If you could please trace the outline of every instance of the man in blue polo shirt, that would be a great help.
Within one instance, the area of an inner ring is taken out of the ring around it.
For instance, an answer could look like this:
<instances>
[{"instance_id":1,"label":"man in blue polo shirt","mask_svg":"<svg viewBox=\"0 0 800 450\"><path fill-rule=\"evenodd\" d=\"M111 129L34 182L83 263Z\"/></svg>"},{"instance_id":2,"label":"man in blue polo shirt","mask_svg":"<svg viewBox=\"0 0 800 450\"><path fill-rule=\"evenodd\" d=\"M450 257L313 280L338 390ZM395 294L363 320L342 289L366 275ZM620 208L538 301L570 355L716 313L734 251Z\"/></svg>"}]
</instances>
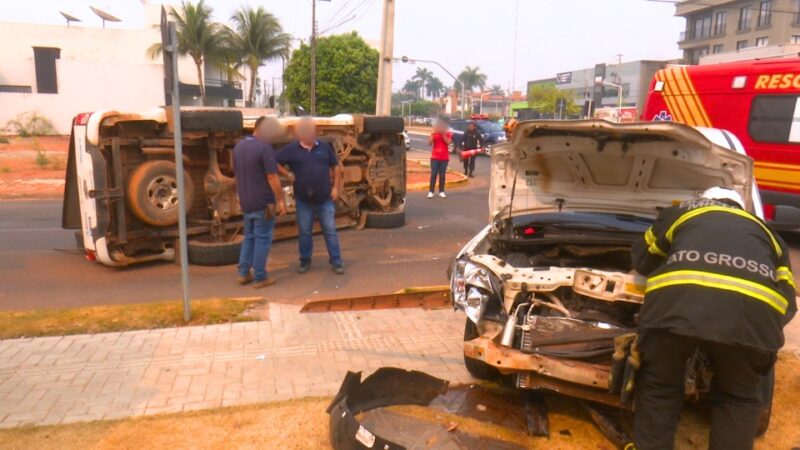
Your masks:
<instances>
[{"instance_id":1,"label":"man in blue polo shirt","mask_svg":"<svg viewBox=\"0 0 800 450\"><path fill-rule=\"evenodd\" d=\"M276 215L285 215L286 209L273 149L267 141L275 134L275 129L280 126L274 118L261 117L256 122L253 135L245 138L236 144L233 151L234 169L239 200L243 215L244 239L242 243L238 268L239 284L244 285L254 281L254 287L258 289L274 284L275 280L267 276L266 265L271 245Z\"/></svg>"},{"instance_id":2,"label":"man in blue polo shirt","mask_svg":"<svg viewBox=\"0 0 800 450\"><path fill-rule=\"evenodd\" d=\"M310 269L313 247L312 231L315 216L318 218L329 256L329 261L336 274L343 274L344 270L335 221L335 204L339 195L338 188L341 182L342 170L335 152L329 144L318 141L313 120L309 118L301 118L294 129L298 140L282 148L276 156L280 171L292 170L288 177L295 179L293 185L299 236L300 265L297 272L306 273Z\"/></svg>"}]
</instances>

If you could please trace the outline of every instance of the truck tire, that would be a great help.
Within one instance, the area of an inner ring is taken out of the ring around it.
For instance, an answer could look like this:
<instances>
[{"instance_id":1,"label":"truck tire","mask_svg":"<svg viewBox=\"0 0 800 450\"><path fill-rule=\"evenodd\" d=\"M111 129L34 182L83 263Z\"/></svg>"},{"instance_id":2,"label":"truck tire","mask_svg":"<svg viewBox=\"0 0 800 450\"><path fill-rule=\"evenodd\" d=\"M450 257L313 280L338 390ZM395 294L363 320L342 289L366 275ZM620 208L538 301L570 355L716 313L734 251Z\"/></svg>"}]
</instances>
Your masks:
<instances>
[{"instance_id":1,"label":"truck tire","mask_svg":"<svg viewBox=\"0 0 800 450\"><path fill-rule=\"evenodd\" d=\"M775 368L773 366L769 373L764 379L761 387L762 397L762 408L759 413L757 429L757 436L761 436L767 432L770 422L775 380Z\"/></svg>"},{"instance_id":2,"label":"truck tire","mask_svg":"<svg viewBox=\"0 0 800 450\"><path fill-rule=\"evenodd\" d=\"M202 239L194 239L187 241L187 246L188 260L190 264L206 266L219 266L230 265L238 263L243 237L242 235L238 235L231 241L216 242Z\"/></svg>"},{"instance_id":3,"label":"truck tire","mask_svg":"<svg viewBox=\"0 0 800 450\"><path fill-rule=\"evenodd\" d=\"M130 212L144 223L151 226L164 227L173 225L178 222L178 197L176 171L175 163L167 160L153 160L144 162L133 171L129 179L126 192L126 199ZM185 190L185 197L188 214L194 199L194 186L188 172L184 170Z\"/></svg>"},{"instance_id":4,"label":"truck tire","mask_svg":"<svg viewBox=\"0 0 800 450\"><path fill-rule=\"evenodd\" d=\"M482 361L474 359L464 355L464 360L466 368L470 374L476 378L483 380L496 380L502 377L499 371L494 367L489 365ZM465 322L464 341L470 341L480 336L476 326L472 321L467 318Z\"/></svg>"},{"instance_id":5,"label":"truck tire","mask_svg":"<svg viewBox=\"0 0 800 450\"><path fill-rule=\"evenodd\" d=\"M400 211L380 212L376 212L372 211L366 212L367 216L365 226L369 228L389 229L401 227L405 225L405 211L401 209Z\"/></svg>"},{"instance_id":6,"label":"truck tire","mask_svg":"<svg viewBox=\"0 0 800 450\"><path fill-rule=\"evenodd\" d=\"M399 117L364 117L364 132L372 134L391 134L402 133L405 127L403 119Z\"/></svg>"},{"instance_id":7,"label":"truck tire","mask_svg":"<svg viewBox=\"0 0 800 450\"><path fill-rule=\"evenodd\" d=\"M243 119L242 112L238 110L217 109L211 110L181 111L181 129L185 131L226 132L240 132L243 128Z\"/></svg>"}]
</instances>

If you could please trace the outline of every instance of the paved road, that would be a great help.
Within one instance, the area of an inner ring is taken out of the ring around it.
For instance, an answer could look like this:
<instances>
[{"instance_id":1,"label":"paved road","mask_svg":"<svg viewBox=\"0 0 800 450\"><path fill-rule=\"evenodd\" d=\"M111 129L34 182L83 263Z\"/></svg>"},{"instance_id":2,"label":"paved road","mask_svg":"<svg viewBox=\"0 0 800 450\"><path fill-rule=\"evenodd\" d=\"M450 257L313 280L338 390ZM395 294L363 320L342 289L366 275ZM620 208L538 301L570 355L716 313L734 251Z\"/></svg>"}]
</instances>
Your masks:
<instances>
[{"instance_id":1,"label":"paved road","mask_svg":"<svg viewBox=\"0 0 800 450\"><path fill-rule=\"evenodd\" d=\"M192 298L203 298L222 296L236 297L262 295L272 301L301 302L308 299L390 292L413 285L439 285L448 283L445 275L449 260L461 246L486 224L488 159L482 158L478 163L477 177L466 187L450 191L447 199L426 199L424 191L409 193L407 209L407 226L396 230L344 230L340 234L347 270L345 276L336 276L327 268L327 258L321 237L315 237L314 266L311 273L301 277L294 272L297 257L295 240L279 242L273 247L269 269L279 284L259 291L235 285L234 267L191 267ZM161 262L120 269L113 269L89 262L76 250L73 232L60 229L60 201L0 201L0 309L55 308L89 305L134 303L180 298L179 267ZM413 149L427 148L425 137L413 136ZM409 156L425 160L423 152L413 150Z\"/></svg>"},{"instance_id":2,"label":"paved road","mask_svg":"<svg viewBox=\"0 0 800 450\"><path fill-rule=\"evenodd\" d=\"M259 291L235 285L234 266L216 268L195 266L190 269L193 298L254 296L262 295L271 301L298 303L309 299L385 293L413 285L438 285L448 283L445 274L450 259L460 247L487 223L488 158L478 159L476 176L467 187L451 190L447 199L426 199L424 191L409 193L406 227L394 230L344 230L340 234L348 271L345 276L336 276L327 268L327 259L321 237L315 237L315 260L312 272L303 276L295 275L296 241L291 240L276 243L271 254L270 269L279 284ZM105 304L118 304L177 299L181 296L178 266L161 262L120 269L112 269L85 260L75 248L73 232L60 229L60 201L0 201L0 309L55 308ZM410 157L425 160L426 136L411 134L412 150ZM787 237L793 248L793 265L800 268L800 238L796 235ZM461 169L453 156L450 167Z\"/></svg>"}]
</instances>

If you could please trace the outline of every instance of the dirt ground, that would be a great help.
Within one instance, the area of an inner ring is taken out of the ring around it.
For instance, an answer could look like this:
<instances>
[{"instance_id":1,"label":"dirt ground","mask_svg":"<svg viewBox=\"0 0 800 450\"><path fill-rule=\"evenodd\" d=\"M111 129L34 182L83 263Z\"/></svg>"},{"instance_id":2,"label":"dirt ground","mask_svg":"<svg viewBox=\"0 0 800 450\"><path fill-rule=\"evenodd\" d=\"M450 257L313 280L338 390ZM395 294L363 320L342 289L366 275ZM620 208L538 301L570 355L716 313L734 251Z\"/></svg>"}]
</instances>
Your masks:
<instances>
[{"instance_id":1,"label":"dirt ground","mask_svg":"<svg viewBox=\"0 0 800 450\"><path fill-rule=\"evenodd\" d=\"M22 137L0 137L0 199L39 198L58 198L63 195L64 185L64 180L69 142L69 136L45 136L21 138Z\"/></svg>"},{"instance_id":2,"label":"dirt ground","mask_svg":"<svg viewBox=\"0 0 800 450\"><path fill-rule=\"evenodd\" d=\"M64 191L64 179L69 142L69 136L47 136L22 138L10 136L4 137L0 136L0 199L60 198ZM428 183L430 174L429 169L414 161L408 161L407 185L411 188ZM447 183L461 180L456 173L447 173Z\"/></svg>"},{"instance_id":3,"label":"dirt ground","mask_svg":"<svg viewBox=\"0 0 800 450\"><path fill-rule=\"evenodd\" d=\"M0 431L0 449L50 448L69 449L104 449L249 448L328 449L328 418L324 411L330 399L310 398L292 401L167 415L152 416L118 421L103 421L44 427L24 427ZM549 411L551 435L549 439L528 437L523 434L437 411L412 407L392 408L397 412L430 422L472 434L512 441L526 448L613 450L614 446L601 435L575 401L550 395L547 400ZM800 358L796 353L783 352L779 359L773 416L768 434L756 441L756 450L796 448L800 445L800 409L796 407L800 399ZM692 406L684 412L676 439L676 449L707 449L707 408Z\"/></svg>"}]
</instances>

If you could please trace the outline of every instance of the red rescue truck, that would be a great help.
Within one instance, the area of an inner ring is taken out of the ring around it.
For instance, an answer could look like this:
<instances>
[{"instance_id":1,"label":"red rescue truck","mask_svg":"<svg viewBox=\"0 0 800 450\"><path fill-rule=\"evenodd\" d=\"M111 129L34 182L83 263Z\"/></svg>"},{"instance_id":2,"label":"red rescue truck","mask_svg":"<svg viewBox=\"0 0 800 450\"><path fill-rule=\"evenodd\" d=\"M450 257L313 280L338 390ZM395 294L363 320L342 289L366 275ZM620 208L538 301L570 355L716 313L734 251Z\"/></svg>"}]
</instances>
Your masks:
<instances>
[{"instance_id":1,"label":"red rescue truck","mask_svg":"<svg viewBox=\"0 0 800 450\"><path fill-rule=\"evenodd\" d=\"M777 227L797 223L800 216L800 57L780 59L766 59L693 66L671 66L657 72L651 82L643 120L650 121L669 120L701 127L712 127L728 130L737 136L755 162L755 174L764 204L765 217Z\"/></svg>"}]
</instances>

